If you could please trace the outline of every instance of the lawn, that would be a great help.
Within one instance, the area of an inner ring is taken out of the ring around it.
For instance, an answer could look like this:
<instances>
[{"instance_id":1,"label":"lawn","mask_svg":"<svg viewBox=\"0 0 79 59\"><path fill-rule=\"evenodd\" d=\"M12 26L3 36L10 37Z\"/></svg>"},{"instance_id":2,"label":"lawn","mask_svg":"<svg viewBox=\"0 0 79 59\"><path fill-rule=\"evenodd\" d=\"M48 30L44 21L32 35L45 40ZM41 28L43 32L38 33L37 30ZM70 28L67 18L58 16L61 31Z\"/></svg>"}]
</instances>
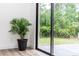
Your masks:
<instances>
[{"instance_id":1,"label":"lawn","mask_svg":"<svg viewBox=\"0 0 79 59\"><path fill-rule=\"evenodd\" d=\"M79 39L71 38L73 39L63 38L54 38L54 42L52 42L56 45L65 44L79 44ZM50 43L50 38L43 38L39 39L39 41L40 45L49 45Z\"/></svg>"}]
</instances>

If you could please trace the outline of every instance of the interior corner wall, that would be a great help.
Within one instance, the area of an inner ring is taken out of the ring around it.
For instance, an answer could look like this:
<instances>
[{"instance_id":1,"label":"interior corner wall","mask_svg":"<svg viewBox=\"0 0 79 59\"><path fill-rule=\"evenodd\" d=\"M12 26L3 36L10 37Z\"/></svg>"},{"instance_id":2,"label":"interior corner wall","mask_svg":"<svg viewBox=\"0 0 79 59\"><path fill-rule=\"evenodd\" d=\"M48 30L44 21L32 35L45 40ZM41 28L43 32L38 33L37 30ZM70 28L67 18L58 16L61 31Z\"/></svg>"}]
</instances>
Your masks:
<instances>
[{"instance_id":1,"label":"interior corner wall","mask_svg":"<svg viewBox=\"0 0 79 59\"><path fill-rule=\"evenodd\" d=\"M11 29L10 25L10 21L14 18L19 18L23 17L28 19L32 24L33 25L29 27L29 31L25 38L29 39L28 40L28 45L27 43L28 47L34 48L35 42L35 32L36 20L35 22L36 18L36 4L34 3L1 3L0 6L0 49L8 49L17 48L18 47L17 42L18 37L19 39L19 35L15 34L13 34L10 32L8 31Z\"/></svg>"}]
</instances>

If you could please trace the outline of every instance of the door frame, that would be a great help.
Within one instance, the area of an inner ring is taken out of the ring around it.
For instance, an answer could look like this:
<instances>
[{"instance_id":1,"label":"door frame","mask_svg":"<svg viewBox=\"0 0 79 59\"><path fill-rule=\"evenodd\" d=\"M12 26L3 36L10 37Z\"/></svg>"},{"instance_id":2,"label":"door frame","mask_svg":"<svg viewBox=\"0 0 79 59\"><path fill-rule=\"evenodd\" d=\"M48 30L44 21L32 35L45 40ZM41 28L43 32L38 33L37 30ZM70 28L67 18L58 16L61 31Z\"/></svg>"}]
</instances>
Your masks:
<instances>
[{"instance_id":1,"label":"door frame","mask_svg":"<svg viewBox=\"0 0 79 59\"><path fill-rule=\"evenodd\" d=\"M50 21L51 25L50 38L50 53L43 50L39 48L38 47L38 23L39 25L38 21L39 11L39 3L36 3L36 41L35 48L40 51L51 56L54 56L53 52L54 54L54 3L51 3L51 11L50 9L51 13L51 19L50 17L51 23Z\"/></svg>"}]
</instances>

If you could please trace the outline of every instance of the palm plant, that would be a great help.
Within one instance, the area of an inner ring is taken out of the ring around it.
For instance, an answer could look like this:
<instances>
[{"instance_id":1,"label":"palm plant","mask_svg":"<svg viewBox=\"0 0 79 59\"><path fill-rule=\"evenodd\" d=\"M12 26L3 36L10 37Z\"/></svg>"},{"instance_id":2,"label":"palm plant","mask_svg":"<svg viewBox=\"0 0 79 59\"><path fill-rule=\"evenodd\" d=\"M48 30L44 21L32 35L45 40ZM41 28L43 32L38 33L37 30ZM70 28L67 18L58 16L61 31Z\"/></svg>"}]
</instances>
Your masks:
<instances>
[{"instance_id":1,"label":"palm plant","mask_svg":"<svg viewBox=\"0 0 79 59\"><path fill-rule=\"evenodd\" d=\"M19 18L21 19L17 18L15 18L9 23L11 24L11 28L10 32L16 33L21 37L19 38L24 39L25 36L29 30L28 27L29 26L32 24L30 23L29 22L26 18Z\"/></svg>"}]
</instances>

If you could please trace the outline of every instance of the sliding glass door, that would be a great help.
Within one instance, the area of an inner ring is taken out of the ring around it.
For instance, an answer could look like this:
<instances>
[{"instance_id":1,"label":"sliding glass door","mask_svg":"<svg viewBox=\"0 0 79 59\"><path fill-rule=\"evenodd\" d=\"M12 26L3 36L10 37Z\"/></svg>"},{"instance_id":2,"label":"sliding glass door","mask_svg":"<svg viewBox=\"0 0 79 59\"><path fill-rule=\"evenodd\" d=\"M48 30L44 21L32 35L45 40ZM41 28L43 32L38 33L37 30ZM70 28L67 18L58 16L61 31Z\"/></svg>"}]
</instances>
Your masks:
<instances>
[{"instance_id":1,"label":"sliding glass door","mask_svg":"<svg viewBox=\"0 0 79 59\"><path fill-rule=\"evenodd\" d=\"M38 32L37 30L38 33L36 35L38 34L37 41L37 49L41 50L42 51L51 55L52 55L53 51L52 53L53 49L53 40L51 34L52 36L52 30L51 32L52 28L52 16L51 18L52 13L51 10L52 12L51 6L53 5L49 3L49 4L40 3L39 2L38 7L37 11L38 9L37 14L38 15L36 20L38 21L37 24L36 23L38 30L37 28Z\"/></svg>"},{"instance_id":2,"label":"sliding glass door","mask_svg":"<svg viewBox=\"0 0 79 59\"><path fill-rule=\"evenodd\" d=\"M53 54L57 56L79 56L79 51L78 53L79 49L79 4L67 3L60 3L50 4L46 4L40 3L42 4L37 4L37 8L36 12L37 10L36 18L36 22L37 20L36 25L36 30L37 28L36 33L36 47L37 49L50 55L54 55ZM55 17L55 21L54 19Z\"/></svg>"}]
</instances>

